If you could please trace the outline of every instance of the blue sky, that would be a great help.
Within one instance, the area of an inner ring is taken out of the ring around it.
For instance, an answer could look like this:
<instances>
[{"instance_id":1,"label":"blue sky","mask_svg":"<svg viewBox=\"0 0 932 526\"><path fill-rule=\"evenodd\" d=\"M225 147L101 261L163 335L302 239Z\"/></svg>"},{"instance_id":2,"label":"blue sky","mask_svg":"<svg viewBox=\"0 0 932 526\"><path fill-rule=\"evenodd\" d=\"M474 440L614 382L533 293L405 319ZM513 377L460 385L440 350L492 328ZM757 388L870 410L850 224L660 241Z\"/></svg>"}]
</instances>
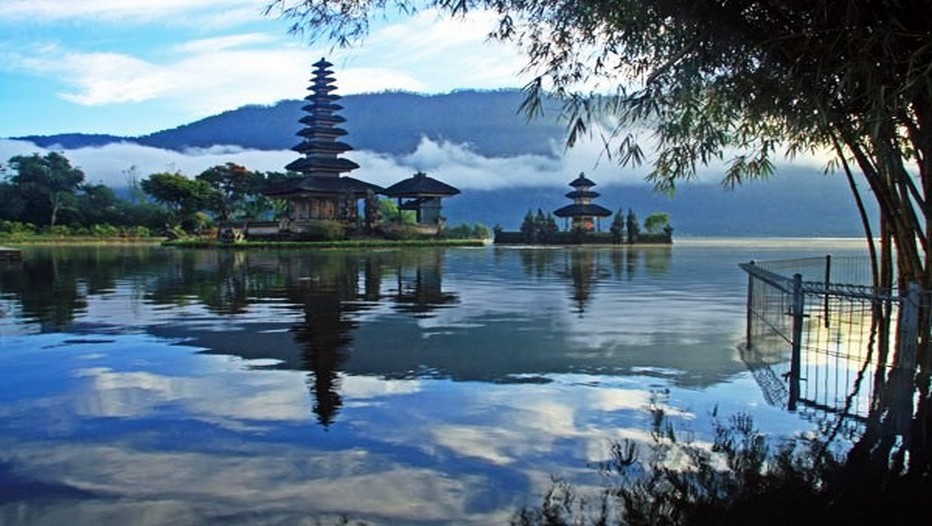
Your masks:
<instances>
[{"instance_id":1,"label":"blue sky","mask_svg":"<svg viewBox=\"0 0 932 526\"><path fill-rule=\"evenodd\" d=\"M332 50L330 42L311 43L287 32L289 22L262 13L266 0L3 0L0 9L0 137L77 132L134 136L166 129L247 104L264 104L304 97L312 63L324 55L333 63L340 95L395 89L438 94L460 88L520 87L522 59L515 50L484 41L494 19L478 12L461 22L429 12L379 24L361 46L345 50Z\"/></svg>"}]
</instances>

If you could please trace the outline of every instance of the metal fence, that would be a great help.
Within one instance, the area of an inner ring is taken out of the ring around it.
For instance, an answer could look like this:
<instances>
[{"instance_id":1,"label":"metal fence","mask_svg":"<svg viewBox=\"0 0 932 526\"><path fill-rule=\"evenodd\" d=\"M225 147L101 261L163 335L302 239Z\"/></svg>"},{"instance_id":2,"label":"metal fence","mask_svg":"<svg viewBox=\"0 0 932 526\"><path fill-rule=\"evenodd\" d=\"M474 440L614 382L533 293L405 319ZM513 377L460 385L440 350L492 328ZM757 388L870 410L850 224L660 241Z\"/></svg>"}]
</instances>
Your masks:
<instances>
[{"instance_id":1,"label":"metal fence","mask_svg":"<svg viewBox=\"0 0 932 526\"><path fill-rule=\"evenodd\" d=\"M740 265L748 274L747 332L742 357L760 385L769 403L805 413L819 421L843 422L847 431L857 433L870 412L875 389L885 378L889 367L886 351L900 329L907 330L912 323L903 322L904 327L897 327L898 311L905 305L918 313L918 291L903 296L895 290L878 291L871 284L870 261L865 258L836 258L827 257L750 263ZM902 337L907 341L915 334Z\"/></svg>"}]
</instances>

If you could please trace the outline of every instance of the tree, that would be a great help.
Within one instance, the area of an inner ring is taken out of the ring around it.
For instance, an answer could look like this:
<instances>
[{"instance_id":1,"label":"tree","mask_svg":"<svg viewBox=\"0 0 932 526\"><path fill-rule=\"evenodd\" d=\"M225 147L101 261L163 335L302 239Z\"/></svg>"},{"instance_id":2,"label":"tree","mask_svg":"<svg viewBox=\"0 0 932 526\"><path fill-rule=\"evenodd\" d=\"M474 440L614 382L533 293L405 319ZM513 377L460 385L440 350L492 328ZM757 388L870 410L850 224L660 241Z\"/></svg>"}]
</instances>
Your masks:
<instances>
[{"instance_id":1,"label":"tree","mask_svg":"<svg viewBox=\"0 0 932 526\"><path fill-rule=\"evenodd\" d=\"M535 217L531 209L528 209L527 213L526 213L520 226L520 230L523 240L528 243L537 243L537 231L535 223Z\"/></svg>"},{"instance_id":2,"label":"tree","mask_svg":"<svg viewBox=\"0 0 932 526\"><path fill-rule=\"evenodd\" d=\"M828 168L841 170L847 179L869 241L875 286L885 289L917 282L926 292L932 288L932 104L932 19L927 16L929 2L912 0L856 2L829 0L806 2L730 0L547 0L536 2L517 0L275 0L268 7L295 21L294 29L311 28L345 44L364 36L376 11L409 13L432 6L458 17L480 8L499 14L492 37L521 46L527 54L527 69L537 76L528 85L524 109L533 116L540 113L545 92L561 97L570 123L569 145L583 134L604 132L610 153L623 165L645 161L639 137L652 137L657 141L648 178L658 190L672 192L679 182L694 179L700 166L723 160L728 164L722 183L730 188L747 179L772 175L774 157L783 148L789 154L826 150L834 157ZM917 357L906 365L915 375L915 411L911 417L915 436L891 440L888 434L866 447L872 463L886 463L892 456L908 457L910 475L932 476L932 346L928 305L924 305L914 353L893 353ZM862 201L864 185L879 205L878 244ZM597 94L576 88L596 84L605 89ZM891 394L878 394L880 400L898 397Z\"/></svg>"},{"instance_id":3,"label":"tree","mask_svg":"<svg viewBox=\"0 0 932 526\"><path fill-rule=\"evenodd\" d=\"M75 203L76 213L79 222L87 226L98 224L124 224L119 214L120 202L111 188L103 184L85 184L80 187L81 192L77 197Z\"/></svg>"},{"instance_id":4,"label":"tree","mask_svg":"<svg viewBox=\"0 0 932 526\"><path fill-rule=\"evenodd\" d=\"M8 162L15 174L9 180L17 188L26 204L24 212L28 211L30 215L28 221L48 224L51 228L56 225L60 211L73 202L77 190L84 179L84 172L71 166L70 160L58 153L51 152L44 156L33 154L29 156L14 156Z\"/></svg>"},{"instance_id":5,"label":"tree","mask_svg":"<svg viewBox=\"0 0 932 526\"><path fill-rule=\"evenodd\" d=\"M208 203L208 209L216 214L217 219L222 222L238 217L246 216L250 210L249 204L261 196L261 190L265 182L261 175L251 171L240 165L229 162L224 165L220 165L209 168L197 176L197 180L203 181L216 191L217 198Z\"/></svg>"},{"instance_id":6,"label":"tree","mask_svg":"<svg viewBox=\"0 0 932 526\"><path fill-rule=\"evenodd\" d=\"M625 217L621 208L614 214L610 229L612 235L613 243L619 244L624 240L625 226Z\"/></svg>"},{"instance_id":7,"label":"tree","mask_svg":"<svg viewBox=\"0 0 932 526\"><path fill-rule=\"evenodd\" d=\"M662 233L669 225L669 214L660 212L655 212L648 215L644 220L643 225L646 232L653 235Z\"/></svg>"},{"instance_id":8,"label":"tree","mask_svg":"<svg viewBox=\"0 0 932 526\"><path fill-rule=\"evenodd\" d=\"M7 182L0 182L0 201L3 205L0 209L0 220L20 221L26 206L24 199L16 186Z\"/></svg>"},{"instance_id":9,"label":"tree","mask_svg":"<svg viewBox=\"0 0 932 526\"><path fill-rule=\"evenodd\" d=\"M191 179L179 173L156 173L141 181L141 188L153 199L169 209L170 222L172 226L181 226L188 231L196 230L202 225L203 220L198 213L213 206L219 196L218 192L203 180Z\"/></svg>"},{"instance_id":10,"label":"tree","mask_svg":"<svg viewBox=\"0 0 932 526\"><path fill-rule=\"evenodd\" d=\"M636 214L629 208L626 218L626 223L625 228L627 235L627 241L630 245L636 243L640 234L640 226Z\"/></svg>"}]
</instances>

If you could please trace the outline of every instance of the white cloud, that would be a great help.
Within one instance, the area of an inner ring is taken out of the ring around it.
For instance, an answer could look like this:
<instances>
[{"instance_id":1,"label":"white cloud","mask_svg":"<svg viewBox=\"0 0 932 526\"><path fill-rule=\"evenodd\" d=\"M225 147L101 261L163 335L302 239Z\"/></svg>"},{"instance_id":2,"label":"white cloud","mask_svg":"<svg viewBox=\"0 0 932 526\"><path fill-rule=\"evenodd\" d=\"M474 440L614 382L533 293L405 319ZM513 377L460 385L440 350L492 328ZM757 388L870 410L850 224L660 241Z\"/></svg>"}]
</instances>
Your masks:
<instances>
[{"instance_id":1,"label":"white cloud","mask_svg":"<svg viewBox=\"0 0 932 526\"><path fill-rule=\"evenodd\" d=\"M145 60L125 53L68 51L57 45L42 45L18 51L8 51L4 54L8 67L56 79L67 87L60 97L78 104L92 106L129 103L160 99L175 106L186 107L193 117L210 115L248 104L263 104L300 96L306 88L305 82L311 55L303 48L282 45L274 38L264 34L248 33L191 41L174 46L167 60L160 62Z\"/></svg>"},{"instance_id":2,"label":"white cloud","mask_svg":"<svg viewBox=\"0 0 932 526\"><path fill-rule=\"evenodd\" d=\"M60 73L70 79L74 79L74 91L59 94L66 100L84 105L92 106L108 104L145 101L158 96L171 89L172 81L167 73L154 65L130 56L113 53L95 53L89 54L67 53L56 63ZM50 62L38 66L52 69L56 69Z\"/></svg>"},{"instance_id":3,"label":"white cloud","mask_svg":"<svg viewBox=\"0 0 932 526\"><path fill-rule=\"evenodd\" d=\"M495 14L482 11L474 11L464 18L452 18L435 10L426 10L399 23L387 25L374 31L366 40L365 46L347 52L347 69L351 68L354 61L362 60L384 64L392 70L406 73L420 80L426 91L434 92L468 88L491 89L525 84L519 74L526 61L516 48L487 41L487 35L494 28Z\"/></svg>"},{"instance_id":4,"label":"white cloud","mask_svg":"<svg viewBox=\"0 0 932 526\"><path fill-rule=\"evenodd\" d=\"M0 20L26 20L44 22L56 22L68 20L82 20L95 22L101 20L140 23L156 22L178 24L206 23L211 21L227 23L243 20L243 16L249 13L250 18L257 18L266 3L260 0L136 0L129 2L122 0L7 0L0 4Z\"/></svg>"}]
</instances>

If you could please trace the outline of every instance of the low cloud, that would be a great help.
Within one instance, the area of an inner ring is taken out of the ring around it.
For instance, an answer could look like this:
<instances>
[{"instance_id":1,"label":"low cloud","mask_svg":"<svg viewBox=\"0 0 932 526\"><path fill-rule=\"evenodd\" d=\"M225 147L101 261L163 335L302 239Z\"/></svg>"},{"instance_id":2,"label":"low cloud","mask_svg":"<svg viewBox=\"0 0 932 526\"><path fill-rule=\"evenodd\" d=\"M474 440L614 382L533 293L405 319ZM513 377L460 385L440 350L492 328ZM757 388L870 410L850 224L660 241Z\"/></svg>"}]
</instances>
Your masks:
<instances>
[{"instance_id":1,"label":"low cloud","mask_svg":"<svg viewBox=\"0 0 932 526\"><path fill-rule=\"evenodd\" d=\"M380 185L387 186L421 171L465 190L536 186L563 186L581 171L599 179L600 184L624 184L640 182L644 176L635 170L621 169L607 162L596 164L592 152L580 148L571 150L562 156L522 155L511 157L486 157L463 145L423 139L412 154L397 157L371 151L351 151L346 156L362 167L348 175ZM186 175L195 176L210 167L232 162L257 171L284 171L284 167L299 155L289 150L270 151L246 149L236 146L218 146L185 150L181 152L144 146L132 143L113 143L99 147L89 147L66 150L60 148L42 149L29 142L0 139L0 163L15 155L44 154L50 151L59 151L85 172L87 181L115 186L125 186L129 174L143 177L160 172L180 172Z\"/></svg>"},{"instance_id":2,"label":"low cloud","mask_svg":"<svg viewBox=\"0 0 932 526\"><path fill-rule=\"evenodd\" d=\"M563 187L582 171L601 186L643 184L649 166L621 167L604 156L601 144L596 141L584 141L566 151L557 143L551 156L525 154L509 157L488 157L474 151L466 145L434 141L424 138L413 153L400 156L368 151L350 151L345 156L362 166L348 175L386 187L421 171L464 190L492 190L502 188L549 186ZM129 174L142 178L158 172L179 172L192 177L213 166L232 162L256 171L284 172L284 166L297 158L298 154L289 150L256 150L233 146L218 146L190 149L181 152L144 146L132 143L112 143L101 147L90 147L67 150L55 147L50 149L62 153L84 171L89 182L102 183L117 187L125 186ZM0 139L0 163L4 163L12 156L36 153L43 155L49 151L30 142ZM725 162L701 169L696 182L718 184L725 169ZM824 158L815 155L792 160L794 165L824 166Z\"/></svg>"}]
</instances>

